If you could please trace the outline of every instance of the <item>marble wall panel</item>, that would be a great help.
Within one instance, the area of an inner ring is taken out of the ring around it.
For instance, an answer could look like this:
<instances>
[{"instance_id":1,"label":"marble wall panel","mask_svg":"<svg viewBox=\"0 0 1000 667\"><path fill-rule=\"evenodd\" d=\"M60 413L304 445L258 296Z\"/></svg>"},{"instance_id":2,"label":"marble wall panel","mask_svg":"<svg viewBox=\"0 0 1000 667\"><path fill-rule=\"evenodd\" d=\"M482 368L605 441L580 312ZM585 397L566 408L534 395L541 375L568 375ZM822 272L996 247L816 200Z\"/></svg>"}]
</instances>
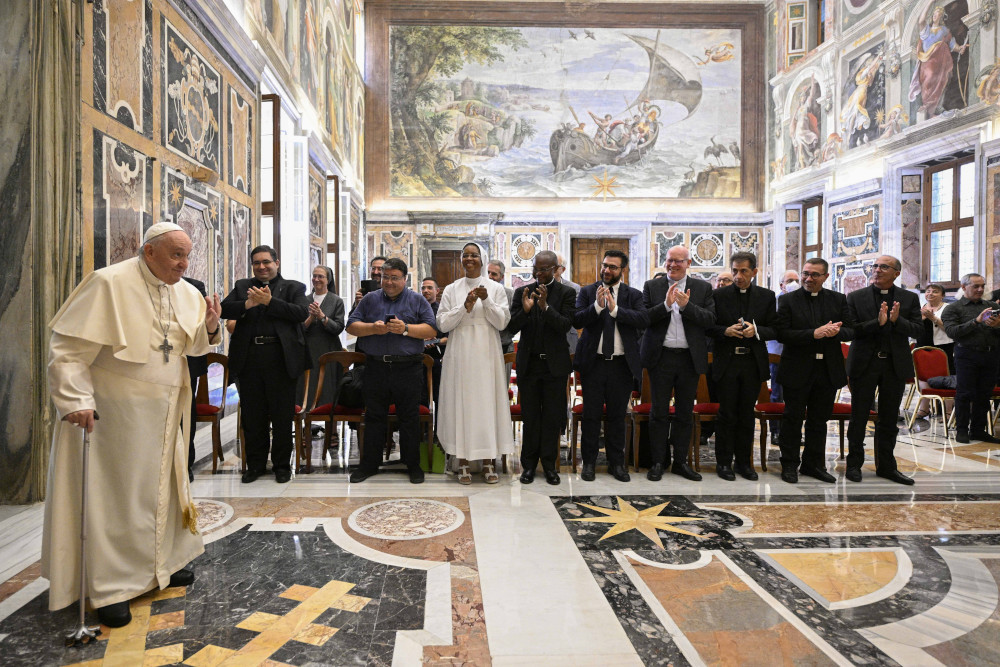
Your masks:
<instances>
[{"instance_id":1,"label":"marble wall panel","mask_svg":"<svg viewBox=\"0 0 1000 667\"><path fill-rule=\"evenodd\" d=\"M227 124L228 155L227 166L227 182L245 194L252 195L253 171L253 151L255 138L253 120L253 107L233 86L229 85Z\"/></svg>"},{"instance_id":2,"label":"marble wall panel","mask_svg":"<svg viewBox=\"0 0 1000 667\"><path fill-rule=\"evenodd\" d=\"M703 232L693 235L690 246L692 264L692 268L724 267L726 263L726 257L724 237L723 233Z\"/></svg>"},{"instance_id":3,"label":"marble wall panel","mask_svg":"<svg viewBox=\"0 0 1000 667\"><path fill-rule=\"evenodd\" d=\"M229 205L230 216L229 247L230 281L227 290L232 288L236 280L249 277L250 273L249 256L251 232L251 224L252 216L251 209L234 200L230 200Z\"/></svg>"},{"instance_id":4,"label":"marble wall panel","mask_svg":"<svg viewBox=\"0 0 1000 667\"><path fill-rule=\"evenodd\" d=\"M309 185L309 229L312 236L321 239L325 238L325 200L323 184L310 170Z\"/></svg>"},{"instance_id":5,"label":"marble wall panel","mask_svg":"<svg viewBox=\"0 0 1000 667\"><path fill-rule=\"evenodd\" d=\"M414 254L414 236L413 232L407 231L393 230L380 232L379 237L378 246L380 250L377 254L383 255L387 257L397 257L403 259L409 268L413 266Z\"/></svg>"},{"instance_id":6,"label":"marble wall panel","mask_svg":"<svg viewBox=\"0 0 1000 667\"><path fill-rule=\"evenodd\" d=\"M152 114L153 96L152 18L152 0L95 0L93 7L93 90L94 108L111 116L127 127L147 137L152 138L153 124Z\"/></svg>"},{"instance_id":7,"label":"marble wall panel","mask_svg":"<svg viewBox=\"0 0 1000 667\"><path fill-rule=\"evenodd\" d=\"M794 227L787 227L785 233L785 252L786 260L785 264L786 270L799 270L801 265L800 262L800 228L796 226Z\"/></svg>"},{"instance_id":8,"label":"marble wall panel","mask_svg":"<svg viewBox=\"0 0 1000 667\"><path fill-rule=\"evenodd\" d=\"M205 184L169 167L163 167L161 211L162 220L173 222L183 227L191 238L192 244L187 275L204 282L209 291L222 292L225 286L225 247L223 223L225 219L224 203L221 193L209 187Z\"/></svg>"},{"instance_id":9,"label":"marble wall panel","mask_svg":"<svg viewBox=\"0 0 1000 667\"><path fill-rule=\"evenodd\" d=\"M685 244L686 240L685 234L681 232L657 231L654 235L653 248L654 250L653 255L656 259L655 264L651 262L650 271L650 277L657 272L660 271L665 264L668 250L673 246Z\"/></svg>"},{"instance_id":10,"label":"marble wall panel","mask_svg":"<svg viewBox=\"0 0 1000 667\"><path fill-rule=\"evenodd\" d=\"M137 150L114 138L94 130L94 269L100 268L132 258L138 254L144 229L152 225L152 159Z\"/></svg>"},{"instance_id":11,"label":"marble wall panel","mask_svg":"<svg viewBox=\"0 0 1000 667\"><path fill-rule=\"evenodd\" d=\"M868 258L845 262L831 263L831 272L833 276L833 290L846 294L869 285L872 272L871 266L876 258Z\"/></svg>"},{"instance_id":12,"label":"marble wall panel","mask_svg":"<svg viewBox=\"0 0 1000 667\"><path fill-rule=\"evenodd\" d=\"M986 247L987 262L984 268L986 274L987 286L993 289L1000 288L1000 155L990 157L987 161L987 167L984 181L986 186L985 224L987 238Z\"/></svg>"},{"instance_id":13,"label":"marble wall panel","mask_svg":"<svg viewBox=\"0 0 1000 667\"><path fill-rule=\"evenodd\" d=\"M867 193L858 197L830 204L828 210L830 221L831 239L827 253L830 258L863 256L873 254L877 255L880 251L880 218L882 202L882 193Z\"/></svg>"},{"instance_id":14,"label":"marble wall panel","mask_svg":"<svg viewBox=\"0 0 1000 667\"><path fill-rule=\"evenodd\" d=\"M905 200L901 203L902 242L902 251L901 255L902 271L899 284L909 288L915 286L920 283L920 273L922 256L920 243L921 237L922 200L918 197Z\"/></svg>"},{"instance_id":15,"label":"marble wall panel","mask_svg":"<svg viewBox=\"0 0 1000 667\"><path fill-rule=\"evenodd\" d=\"M163 143L167 148L216 172L220 170L219 120L221 116L221 75L180 33L167 19L163 18L162 25L163 47L161 56L163 64Z\"/></svg>"},{"instance_id":16,"label":"marble wall panel","mask_svg":"<svg viewBox=\"0 0 1000 667\"><path fill-rule=\"evenodd\" d=\"M747 232L729 232L729 241L730 255L736 252L749 252L758 256L759 263L763 263L763 258L760 257L760 232L751 231Z\"/></svg>"}]
</instances>

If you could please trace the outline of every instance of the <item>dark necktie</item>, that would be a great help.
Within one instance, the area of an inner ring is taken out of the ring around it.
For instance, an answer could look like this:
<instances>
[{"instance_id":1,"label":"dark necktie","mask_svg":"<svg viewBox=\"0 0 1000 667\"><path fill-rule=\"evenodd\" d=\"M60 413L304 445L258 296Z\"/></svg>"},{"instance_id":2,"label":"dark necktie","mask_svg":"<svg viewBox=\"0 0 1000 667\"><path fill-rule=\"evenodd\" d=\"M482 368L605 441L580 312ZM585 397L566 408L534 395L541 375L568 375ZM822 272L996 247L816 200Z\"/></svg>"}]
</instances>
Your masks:
<instances>
[{"instance_id":1,"label":"dark necktie","mask_svg":"<svg viewBox=\"0 0 1000 667\"><path fill-rule=\"evenodd\" d=\"M604 308L601 313L603 321L603 330L602 353L606 360L612 359L614 352L614 342L615 320L610 314L609 308ZM609 288L613 296L614 292L613 288Z\"/></svg>"}]
</instances>

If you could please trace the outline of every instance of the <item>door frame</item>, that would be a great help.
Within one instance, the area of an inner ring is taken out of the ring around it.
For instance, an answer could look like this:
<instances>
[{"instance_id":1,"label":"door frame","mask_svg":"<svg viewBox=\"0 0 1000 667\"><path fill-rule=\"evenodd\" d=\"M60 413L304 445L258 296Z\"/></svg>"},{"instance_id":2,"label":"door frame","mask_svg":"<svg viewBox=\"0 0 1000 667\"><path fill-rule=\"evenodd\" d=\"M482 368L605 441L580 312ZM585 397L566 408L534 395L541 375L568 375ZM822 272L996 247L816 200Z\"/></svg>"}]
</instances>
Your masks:
<instances>
[{"instance_id":1,"label":"door frame","mask_svg":"<svg viewBox=\"0 0 1000 667\"><path fill-rule=\"evenodd\" d=\"M559 245L567 263L567 273L572 276L572 238L627 238L629 242L629 250L630 286L640 289L650 275L650 237L651 221L616 221L610 224L605 220L600 221L567 221L558 223Z\"/></svg>"},{"instance_id":2,"label":"door frame","mask_svg":"<svg viewBox=\"0 0 1000 667\"><path fill-rule=\"evenodd\" d=\"M488 261L493 258L493 242L489 235L468 237L450 237L446 238L422 235L418 233L416 238L418 239L416 253L417 257L416 268L411 267L411 271L416 270L418 274L417 281L431 274L432 266L432 250L461 250L464 245L471 242L477 243L486 250ZM484 274L486 269L484 261Z\"/></svg>"}]
</instances>

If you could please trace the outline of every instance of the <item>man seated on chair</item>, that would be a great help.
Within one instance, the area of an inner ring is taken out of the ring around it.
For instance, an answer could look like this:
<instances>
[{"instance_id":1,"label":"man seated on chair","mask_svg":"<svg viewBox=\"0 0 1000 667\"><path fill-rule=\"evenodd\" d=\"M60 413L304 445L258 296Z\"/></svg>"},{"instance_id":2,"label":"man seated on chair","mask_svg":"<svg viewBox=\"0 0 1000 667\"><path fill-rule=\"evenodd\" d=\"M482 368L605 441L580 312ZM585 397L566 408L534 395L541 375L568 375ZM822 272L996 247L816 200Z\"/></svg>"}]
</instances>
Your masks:
<instances>
[{"instance_id":1,"label":"man seated on chair","mask_svg":"<svg viewBox=\"0 0 1000 667\"><path fill-rule=\"evenodd\" d=\"M761 385L769 376L768 354L765 341L775 337L774 323L776 319L775 295L771 290L751 284L758 272L756 255L748 252L736 252L730 259L733 283L714 292L716 322L707 330L714 339L711 372L717 386L719 407L716 441L717 475L724 480L735 481L735 473L748 480L758 480L753 464L754 408Z\"/></svg>"},{"instance_id":2,"label":"man seated on chair","mask_svg":"<svg viewBox=\"0 0 1000 667\"><path fill-rule=\"evenodd\" d=\"M419 412L420 400L426 383L423 363L424 341L436 335L434 314L430 304L422 295L409 289L406 284L408 267L400 258L389 258L381 267L381 288L365 295L348 318L347 332L365 340L366 367L363 388L365 408L365 438L368 446L363 446L359 466L350 476L350 482L359 483L378 473L382 460L382 443L386 442L387 422L390 405L395 405L399 425L401 458L408 470L410 481L414 484L424 482L424 474L419 465Z\"/></svg>"},{"instance_id":3,"label":"man seated on chair","mask_svg":"<svg viewBox=\"0 0 1000 667\"><path fill-rule=\"evenodd\" d=\"M600 282L582 287L577 298L573 326L583 329L576 350L574 364L581 374L583 390L583 428L581 444L583 463L581 480L594 481L602 412L605 418L605 446L609 473L616 479L623 482L631 481L625 462L625 417L634 381L641 381L642 371L639 353L639 332L648 326L648 317L640 291L623 283L621 279L628 262L628 256L620 250L607 250L602 261Z\"/></svg>"},{"instance_id":4,"label":"man seated on chair","mask_svg":"<svg viewBox=\"0 0 1000 667\"><path fill-rule=\"evenodd\" d=\"M980 274L970 273L961 277L963 296L945 308L941 318L945 326L945 331L956 343L954 351L955 371L957 378L954 413L956 420L956 441L965 444L974 439L993 444L1000 444L1000 439L988 432L986 428L991 398L997 375L1000 346L1000 315L997 310L1000 306L996 302L984 300L985 280Z\"/></svg>"}]
</instances>

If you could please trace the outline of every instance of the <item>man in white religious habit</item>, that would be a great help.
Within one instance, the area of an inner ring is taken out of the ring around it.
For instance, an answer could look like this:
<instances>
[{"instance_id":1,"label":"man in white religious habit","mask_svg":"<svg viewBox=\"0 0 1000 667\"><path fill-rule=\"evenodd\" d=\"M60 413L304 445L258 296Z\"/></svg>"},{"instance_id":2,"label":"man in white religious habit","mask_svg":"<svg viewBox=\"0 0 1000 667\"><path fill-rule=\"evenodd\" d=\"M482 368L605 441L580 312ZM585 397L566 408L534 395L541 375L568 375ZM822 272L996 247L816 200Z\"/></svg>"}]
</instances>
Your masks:
<instances>
[{"instance_id":1,"label":"man in white religious habit","mask_svg":"<svg viewBox=\"0 0 1000 667\"><path fill-rule=\"evenodd\" d=\"M184 567L204 551L188 483L187 464L191 389L186 357L204 354L221 341L219 296L202 297L194 287L182 280L192 247L189 236L175 223L158 223L146 231L139 257L97 270L86 276L52 320L48 384L59 420L55 426L48 475L42 553L42 575L50 580L49 608L62 609L80 598L81 427L92 433L87 490L86 591L103 624L117 628L130 622L129 600L157 587L187 586L195 575Z\"/></svg>"}]
</instances>

